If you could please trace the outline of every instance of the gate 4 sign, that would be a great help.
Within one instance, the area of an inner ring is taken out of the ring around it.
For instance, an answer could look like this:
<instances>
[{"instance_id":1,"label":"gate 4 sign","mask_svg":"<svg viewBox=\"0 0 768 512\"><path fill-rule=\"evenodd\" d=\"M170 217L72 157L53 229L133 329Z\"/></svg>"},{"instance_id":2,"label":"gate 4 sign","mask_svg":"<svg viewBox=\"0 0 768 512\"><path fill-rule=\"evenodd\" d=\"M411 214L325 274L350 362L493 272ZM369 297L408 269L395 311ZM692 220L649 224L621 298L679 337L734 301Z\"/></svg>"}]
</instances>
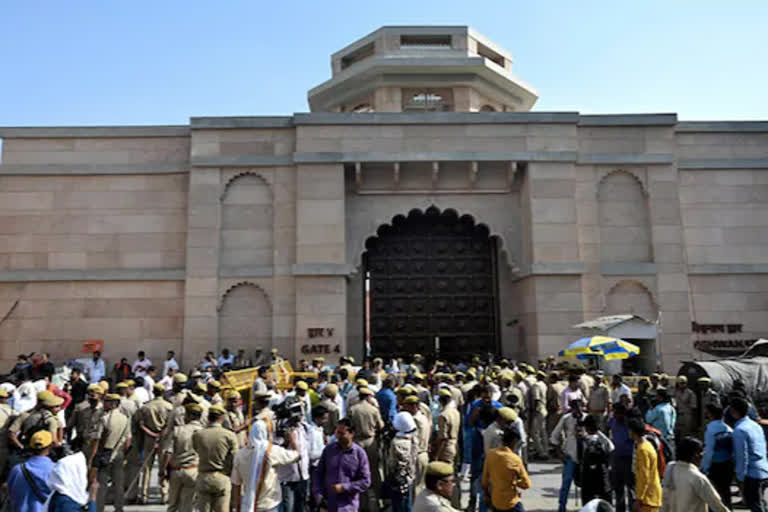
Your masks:
<instances>
[{"instance_id":1,"label":"gate 4 sign","mask_svg":"<svg viewBox=\"0 0 768 512\"><path fill-rule=\"evenodd\" d=\"M336 344L331 350L331 344L306 344L301 346L300 350L302 354L314 355L315 354L331 354L332 352L336 354L340 353L340 345Z\"/></svg>"}]
</instances>

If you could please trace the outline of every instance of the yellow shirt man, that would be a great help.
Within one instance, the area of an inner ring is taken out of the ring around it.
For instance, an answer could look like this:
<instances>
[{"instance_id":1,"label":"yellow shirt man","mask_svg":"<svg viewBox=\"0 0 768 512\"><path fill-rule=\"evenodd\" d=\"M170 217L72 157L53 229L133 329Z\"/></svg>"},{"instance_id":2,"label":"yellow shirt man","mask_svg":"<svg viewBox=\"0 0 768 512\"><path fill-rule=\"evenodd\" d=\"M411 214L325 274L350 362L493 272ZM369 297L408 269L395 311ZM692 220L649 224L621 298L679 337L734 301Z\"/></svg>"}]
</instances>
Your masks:
<instances>
[{"instance_id":1,"label":"yellow shirt man","mask_svg":"<svg viewBox=\"0 0 768 512\"><path fill-rule=\"evenodd\" d=\"M508 446L503 446L499 448L490 450L486 457L483 469L482 480L482 486L488 494L490 485L491 504L494 509L503 510L510 510L520 502L520 493L518 489L527 489L531 487L531 481L520 457Z\"/></svg>"},{"instance_id":2,"label":"yellow shirt man","mask_svg":"<svg viewBox=\"0 0 768 512\"><path fill-rule=\"evenodd\" d=\"M657 454L650 442L643 438L640 442L636 444L634 467L635 477L636 500L640 503L640 508L641 512L647 512L660 509L662 502L662 492L657 462Z\"/></svg>"}]
</instances>

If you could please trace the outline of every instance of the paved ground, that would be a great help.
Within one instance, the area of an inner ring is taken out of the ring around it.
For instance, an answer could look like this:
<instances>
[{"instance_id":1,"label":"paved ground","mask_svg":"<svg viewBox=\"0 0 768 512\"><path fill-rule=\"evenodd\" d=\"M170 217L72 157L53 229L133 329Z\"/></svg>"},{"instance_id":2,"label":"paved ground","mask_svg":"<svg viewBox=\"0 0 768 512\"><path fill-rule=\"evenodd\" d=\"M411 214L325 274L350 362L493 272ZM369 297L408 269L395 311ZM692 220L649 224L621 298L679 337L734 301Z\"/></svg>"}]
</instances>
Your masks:
<instances>
[{"instance_id":1,"label":"paved ground","mask_svg":"<svg viewBox=\"0 0 768 512\"><path fill-rule=\"evenodd\" d=\"M533 488L523 493L523 503L527 512L552 512L557 510L557 499L559 491L561 464L534 462L529 465L529 471L533 484ZM153 504L144 506L134 505L125 507L125 512L161 512L166 510L166 506L158 504L160 499L159 489L153 486L150 499ZM574 490L572 489L569 501L569 510L574 511L581 507L576 505ZM465 494L468 490L468 483L462 483L462 489ZM466 508L467 502L463 498L462 505ZM106 511L113 511L113 507L107 506Z\"/></svg>"}]
</instances>

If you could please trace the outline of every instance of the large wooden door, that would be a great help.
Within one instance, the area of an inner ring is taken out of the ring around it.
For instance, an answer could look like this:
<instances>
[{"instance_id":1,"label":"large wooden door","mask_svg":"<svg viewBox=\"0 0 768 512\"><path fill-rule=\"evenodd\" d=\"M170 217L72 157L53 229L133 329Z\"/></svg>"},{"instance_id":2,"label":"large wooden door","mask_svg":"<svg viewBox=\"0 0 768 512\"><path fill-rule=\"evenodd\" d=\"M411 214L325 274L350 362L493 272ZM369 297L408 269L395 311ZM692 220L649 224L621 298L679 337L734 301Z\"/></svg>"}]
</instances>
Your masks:
<instances>
[{"instance_id":1,"label":"large wooden door","mask_svg":"<svg viewBox=\"0 0 768 512\"><path fill-rule=\"evenodd\" d=\"M415 209L406 217L401 215L394 218L392 224L380 227L376 236L367 241L364 261L370 288L370 338L372 354L384 356L399 356L416 353L429 354L434 352L435 338L439 336L440 356L448 358L497 352L498 342L496 252L495 238L490 237L487 227L478 225L470 215L459 217L454 210L441 211L432 206L425 213Z\"/></svg>"}]
</instances>

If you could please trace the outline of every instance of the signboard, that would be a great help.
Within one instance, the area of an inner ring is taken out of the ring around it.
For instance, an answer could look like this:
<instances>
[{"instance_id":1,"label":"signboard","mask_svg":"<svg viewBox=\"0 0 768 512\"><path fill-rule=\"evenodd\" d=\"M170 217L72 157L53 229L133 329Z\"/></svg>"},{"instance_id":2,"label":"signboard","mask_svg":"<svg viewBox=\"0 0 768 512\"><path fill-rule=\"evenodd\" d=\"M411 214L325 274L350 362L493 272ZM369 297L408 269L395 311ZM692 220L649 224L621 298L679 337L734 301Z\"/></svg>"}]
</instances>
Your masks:
<instances>
[{"instance_id":1,"label":"signboard","mask_svg":"<svg viewBox=\"0 0 768 512\"><path fill-rule=\"evenodd\" d=\"M746 338L742 337L743 324L700 324L696 322L692 322L692 330L696 337L693 344L695 349L716 356L736 356L742 354L757 340L753 338Z\"/></svg>"},{"instance_id":2,"label":"signboard","mask_svg":"<svg viewBox=\"0 0 768 512\"><path fill-rule=\"evenodd\" d=\"M81 353L86 353L103 352L104 342L103 340L87 340L83 342Z\"/></svg>"}]
</instances>

